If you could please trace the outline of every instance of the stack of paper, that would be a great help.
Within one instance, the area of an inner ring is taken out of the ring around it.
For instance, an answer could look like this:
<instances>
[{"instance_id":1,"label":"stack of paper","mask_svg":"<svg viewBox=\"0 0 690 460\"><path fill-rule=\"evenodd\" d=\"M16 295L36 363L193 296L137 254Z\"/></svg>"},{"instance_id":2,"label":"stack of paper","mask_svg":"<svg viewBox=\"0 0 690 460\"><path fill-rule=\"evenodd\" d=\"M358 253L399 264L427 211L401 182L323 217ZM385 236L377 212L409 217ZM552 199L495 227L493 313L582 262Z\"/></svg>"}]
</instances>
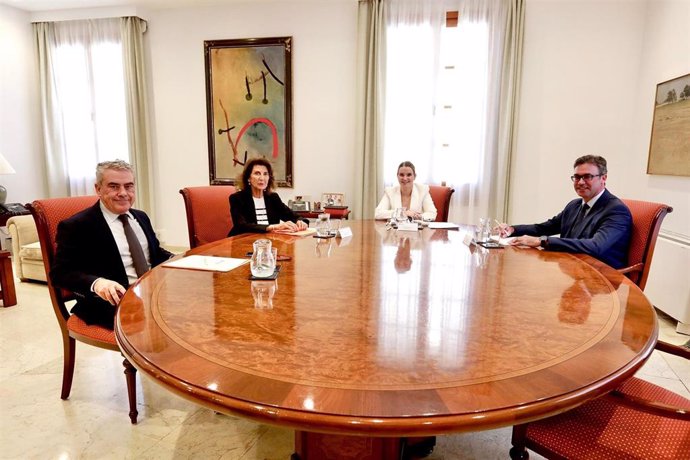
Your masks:
<instances>
[{"instance_id":1,"label":"stack of paper","mask_svg":"<svg viewBox=\"0 0 690 460\"><path fill-rule=\"evenodd\" d=\"M244 264L249 262L249 259L241 259L210 256L194 255L185 257L169 262L164 263L163 266L177 268L201 270L227 272Z\"/></svg>"}]
</instances>

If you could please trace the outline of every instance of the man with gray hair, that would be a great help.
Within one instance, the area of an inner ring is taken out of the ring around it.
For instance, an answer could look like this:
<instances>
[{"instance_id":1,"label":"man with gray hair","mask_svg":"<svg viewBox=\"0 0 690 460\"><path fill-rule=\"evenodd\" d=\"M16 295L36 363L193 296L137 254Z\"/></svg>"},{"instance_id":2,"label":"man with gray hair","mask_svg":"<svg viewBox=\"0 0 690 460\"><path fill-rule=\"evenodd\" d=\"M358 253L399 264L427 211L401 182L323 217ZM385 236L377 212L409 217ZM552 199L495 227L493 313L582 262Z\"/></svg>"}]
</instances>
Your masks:
<instances>
[{"instance_id":1,"label":"man with gray hair","mask_svg":"<svg viewBox=\"0 0 690 460\"><path fill-rule=\"evenodd\" d=\"M170 258L172 254L161 247L147 215L142 211L131 208L135 200L134 172L130 163L120 160L99 163L96 170L95 190L100 199L95 205L59 223L56 236L57 248L55 259L50 273L52 284L71 291L77 296L77 302L71 312L89 324L97 324L112 329L117 306L129 285L151 268Z\"/></svg>"},{"instance_id":2,"label":"man with gray hair","mask_svg":"<svg viewBox=\"0 0 690 460\"><path fill-rule=\"evenodd\" d=\"M576 194L580 197L569 202L562 212L545 222L532 225L519 225L511 226L500 224L501 237L518 236L510 244L542 248L546 250L588 254L606 263L614 268L623 268L627 263L627 255L632 232L632 216L626 205L605 188L607 177L607 162L602 156L586 155L575 160L574 173L571 177ZM560 233L560 237L552 236Z\"/></svg>"}]
</instances>

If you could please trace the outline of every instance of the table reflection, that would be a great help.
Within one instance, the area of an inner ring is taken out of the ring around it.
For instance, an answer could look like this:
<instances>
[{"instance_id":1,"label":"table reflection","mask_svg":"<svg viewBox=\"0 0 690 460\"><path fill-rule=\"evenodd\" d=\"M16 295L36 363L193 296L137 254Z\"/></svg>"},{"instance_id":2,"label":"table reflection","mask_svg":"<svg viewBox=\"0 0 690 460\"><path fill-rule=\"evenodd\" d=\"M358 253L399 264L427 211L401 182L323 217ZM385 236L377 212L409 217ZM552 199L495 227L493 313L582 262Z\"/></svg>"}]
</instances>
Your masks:
<instances>
[{"instance_id":1,"label":"table reflection","mask_svg":"<svg viewBox=\"0 0 690 460\"><path fill-rule=\"evenodd\" d=\"M273 309L273 299L278 287L277 280L273 280L269 281L251 281L251 291L254 302L254 309Z\"/></svg>"},{"instance_id":2,"label":"table reflection","mask_svg":"<svg viewBox=\"0 0 690 460\"><path fill-rule=\"evenodd\" d=\"M456 370L463 362L466 312L469 281L470 254L466 247L450 244L446 231L440 232L426 228L418 232L406 232L393 229L377 228L382 240L380 273L382 296L382 301L379 312L377 354L379 362L393 364L411 370L420 365L420 360L426 360L429 366ZM445 238L433 238L437 234L444 233Z\"/></svg>"}]
</instances>

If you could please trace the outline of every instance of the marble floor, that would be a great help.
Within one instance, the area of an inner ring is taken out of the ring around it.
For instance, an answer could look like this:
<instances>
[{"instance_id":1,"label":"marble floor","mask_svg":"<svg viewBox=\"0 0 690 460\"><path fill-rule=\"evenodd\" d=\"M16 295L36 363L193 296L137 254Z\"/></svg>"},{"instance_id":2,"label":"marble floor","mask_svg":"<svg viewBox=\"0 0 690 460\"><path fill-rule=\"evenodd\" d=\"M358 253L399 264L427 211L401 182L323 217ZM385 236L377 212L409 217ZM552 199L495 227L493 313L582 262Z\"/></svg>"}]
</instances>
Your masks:
<instances>
[{"instance_id":1,"label":"marble floor","mask_svg":"<svg viewBox=\"0 0 690 460\"><path fill-rule=\"evenodd\" d=\"M138 380L139 423L132 426L129 421L125 382L119 354L78 343L75 375L70 399L64 402L59 398L62 372L62 343L45 285L17 282L18 306L0 309L0 459L127 459L288 459L293 447L293 431L283 428L263 425L237 418L218 414L175 396L140 374ZM439 437L437 447L429 459L507 459L510 445L510 428L482 432ZM690 398L690 363L656 352L638 375ZM680 345L689 339L675 332L675 325L669 318L661 316L661 338Z\"/></svg>"}]
</instances>

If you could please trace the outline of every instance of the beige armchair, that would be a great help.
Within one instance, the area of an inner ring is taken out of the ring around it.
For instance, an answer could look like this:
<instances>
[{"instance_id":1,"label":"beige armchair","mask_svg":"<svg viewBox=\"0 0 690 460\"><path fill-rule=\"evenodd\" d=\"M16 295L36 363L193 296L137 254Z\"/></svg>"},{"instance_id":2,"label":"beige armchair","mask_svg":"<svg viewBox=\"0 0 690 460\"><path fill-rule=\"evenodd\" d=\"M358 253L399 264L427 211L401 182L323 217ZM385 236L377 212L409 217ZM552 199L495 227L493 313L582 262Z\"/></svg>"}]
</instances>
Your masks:
<instances>
[{"instance_id":1,"label":"beige armchair","mask_svg":"<svg viewBox=\"0 0 690 460\"><path fill-rule=\"evenodd\" d=\"M19 278L23 281L30 280L34 280L46 282L46 275L36 226L32 215L12 216L7 222L7 227L12 239L12 249L14 272L15 276Z\"/></svg>"}]
</instances>

